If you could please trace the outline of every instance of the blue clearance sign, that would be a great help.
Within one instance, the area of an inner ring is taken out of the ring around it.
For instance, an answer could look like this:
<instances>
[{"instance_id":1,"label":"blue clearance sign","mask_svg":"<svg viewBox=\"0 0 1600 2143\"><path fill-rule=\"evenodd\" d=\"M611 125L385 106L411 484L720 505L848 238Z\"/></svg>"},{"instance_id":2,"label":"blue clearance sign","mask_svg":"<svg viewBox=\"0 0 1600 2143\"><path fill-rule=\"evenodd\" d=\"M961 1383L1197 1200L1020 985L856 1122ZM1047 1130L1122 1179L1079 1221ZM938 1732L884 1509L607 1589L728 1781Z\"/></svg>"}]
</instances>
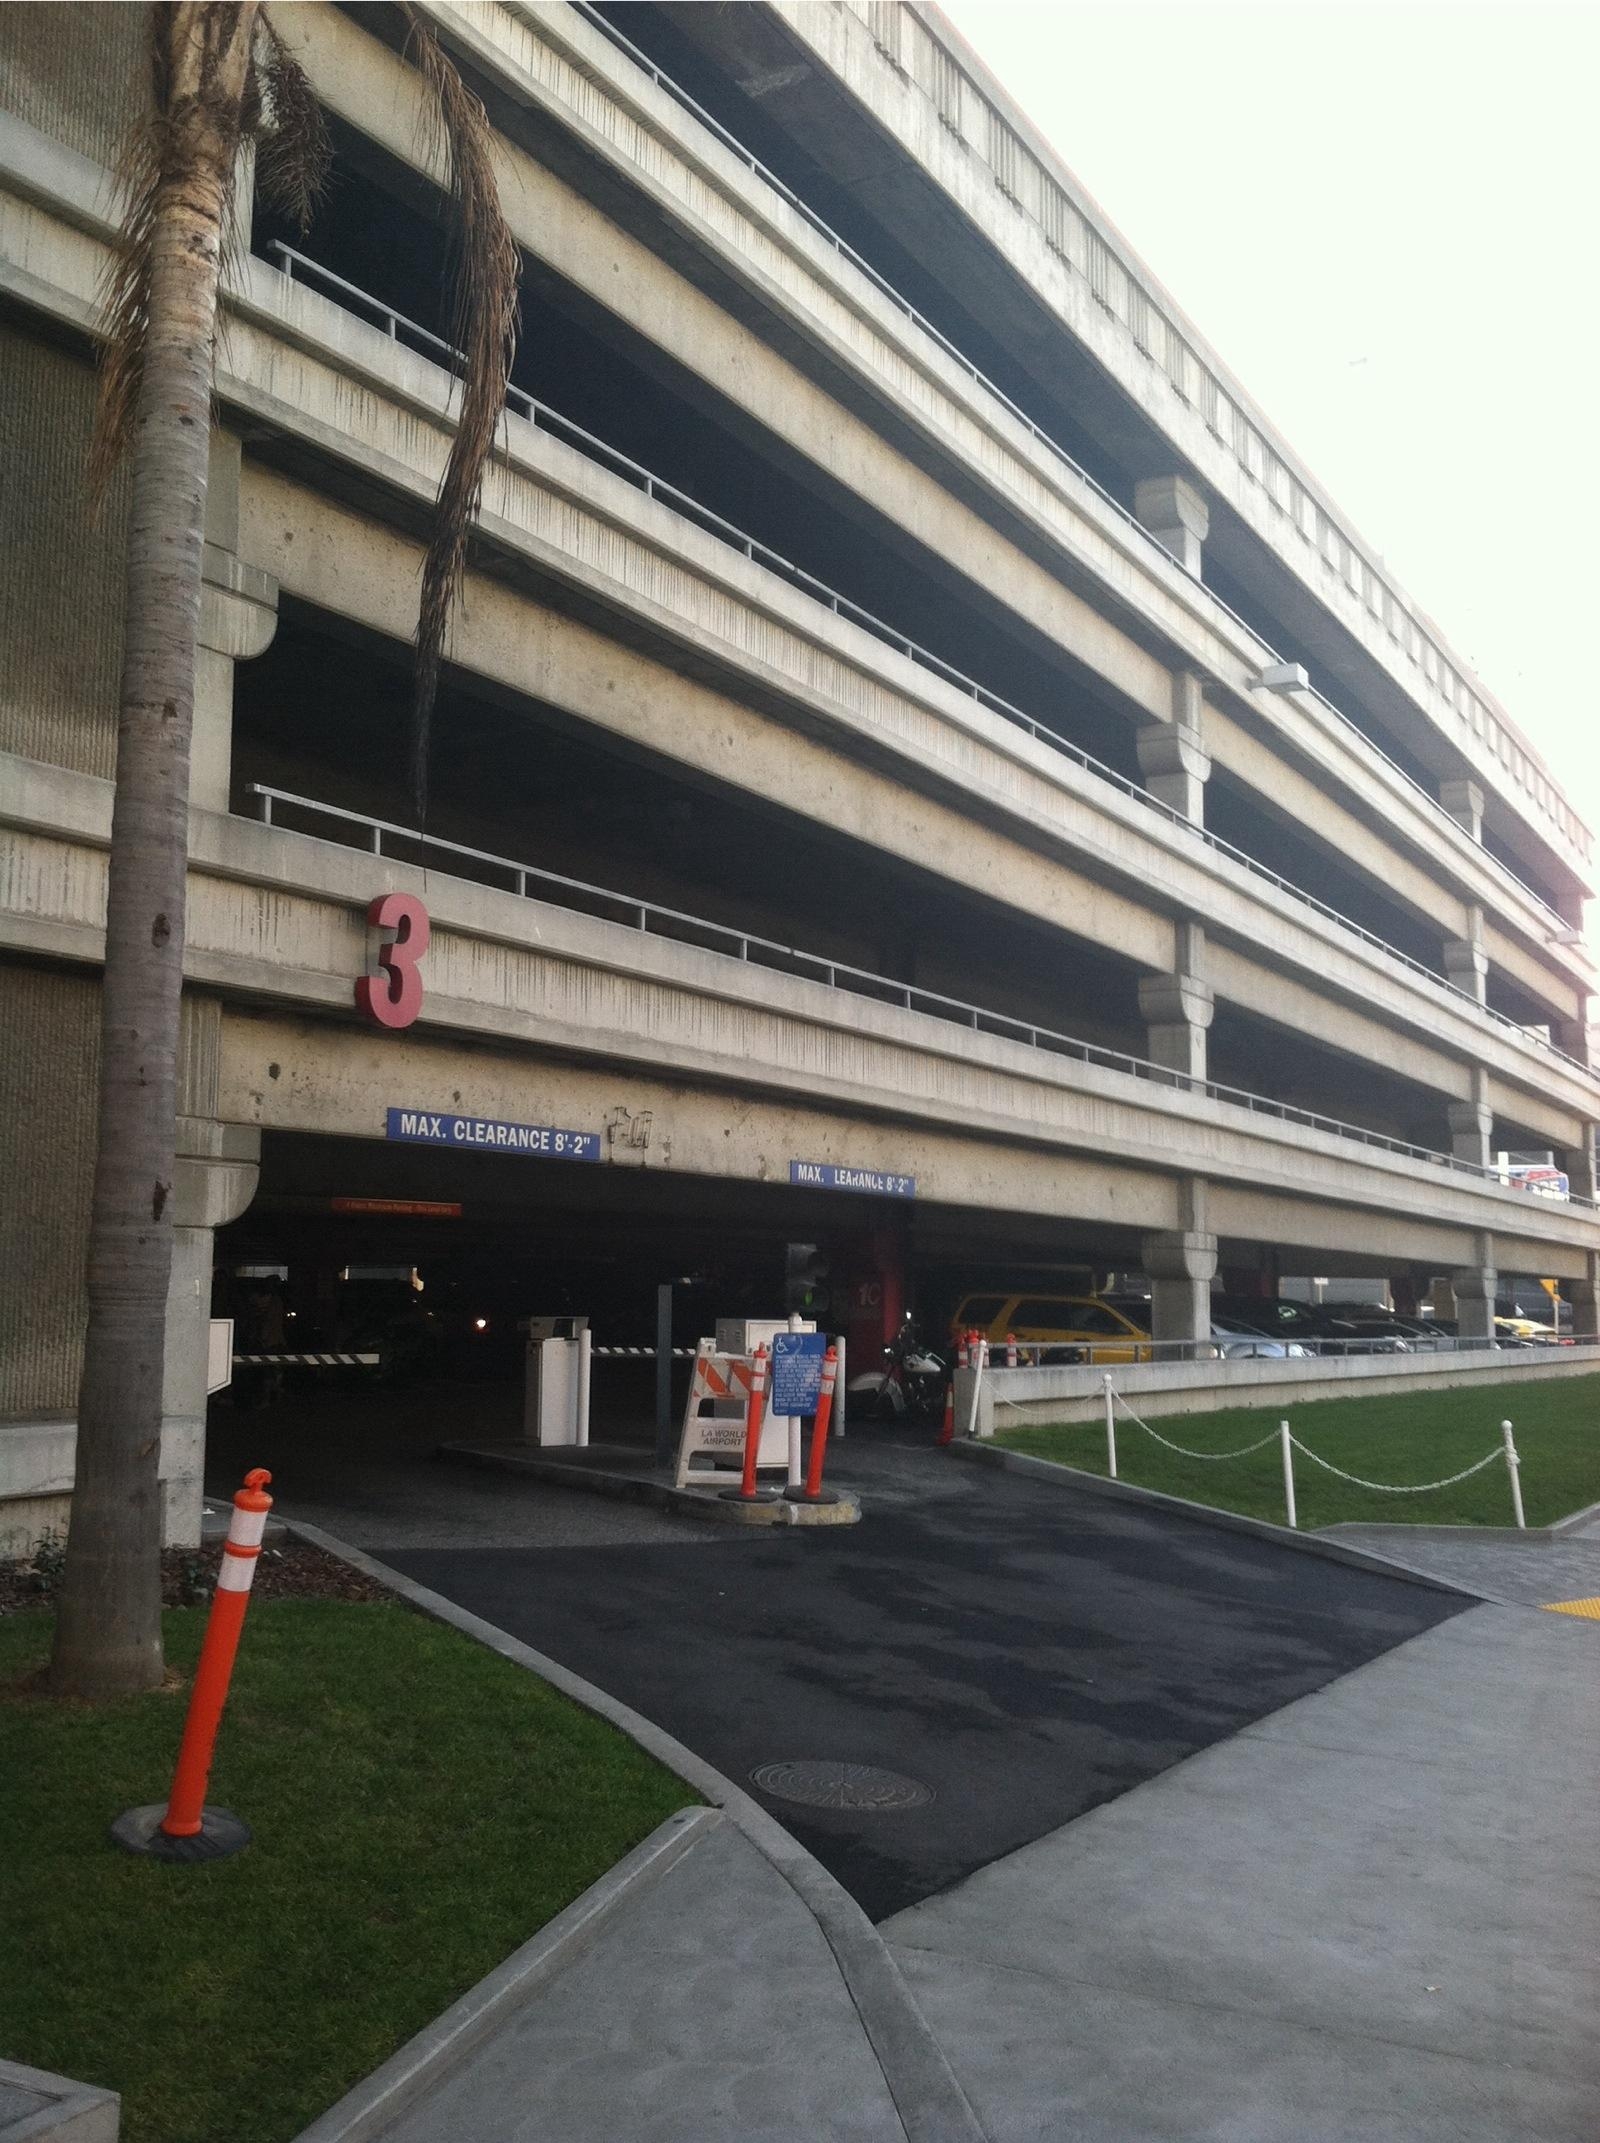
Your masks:
<instances>
[{"instance_id":1,"label":"blue clearance sign","mask_svg":"<svg viewBox=\"0 0 1600 2143\"><path fill-rule=\"evenodd\" d=\"M436 1112L390 1107L387 1112L386 1137L392 1141L577 1160L597 1161L601 1158L599 1133Z\"/></svg>"},{"instance_id":2,"label":"blue clearance sign","mask_svg":"<svg viewBox=\"0 0 1600 2143\"><path fill-rule=\"evenodd\" d=\"M792 1159L790 1163L790 1182L796 1186L855 1192L910 1199L915 1197L916 1179L911 1176L866 1169Z\"/></svg>"}]
</instances>

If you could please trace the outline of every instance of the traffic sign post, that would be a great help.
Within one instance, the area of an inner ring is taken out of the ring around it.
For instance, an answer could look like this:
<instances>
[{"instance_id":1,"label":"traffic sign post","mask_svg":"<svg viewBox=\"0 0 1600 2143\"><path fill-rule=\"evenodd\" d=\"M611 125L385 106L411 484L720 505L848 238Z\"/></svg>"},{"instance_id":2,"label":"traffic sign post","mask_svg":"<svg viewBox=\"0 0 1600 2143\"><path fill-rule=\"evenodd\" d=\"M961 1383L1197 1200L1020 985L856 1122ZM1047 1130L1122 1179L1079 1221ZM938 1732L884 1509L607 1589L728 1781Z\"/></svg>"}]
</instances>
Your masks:
<instances>
[{"instance_id":1,"label":"traffic sign post","mask_svg":"<svg viewBox=\"0 0 1600 2143\"><path fill-rule=\"evenodd\" d=\"M817 1413L827 1346L826 1334L814 1332L778 1332L772 1336L770 1359L771 1375L770 1410L778 1416L809 1418Z\"/></svg>"}]
</instances>

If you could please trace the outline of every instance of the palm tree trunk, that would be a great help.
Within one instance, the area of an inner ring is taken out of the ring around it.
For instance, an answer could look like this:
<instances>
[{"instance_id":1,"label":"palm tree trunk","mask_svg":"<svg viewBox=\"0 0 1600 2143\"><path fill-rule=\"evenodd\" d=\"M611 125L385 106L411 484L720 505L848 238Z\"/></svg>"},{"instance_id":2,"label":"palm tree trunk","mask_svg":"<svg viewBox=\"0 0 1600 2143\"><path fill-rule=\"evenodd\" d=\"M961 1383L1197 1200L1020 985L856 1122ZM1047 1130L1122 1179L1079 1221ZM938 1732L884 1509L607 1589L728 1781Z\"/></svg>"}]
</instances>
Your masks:
<instances>
[{"instance_id":1,"label":"palm tree trunk","mask_svg":"<svg viewBox=\"0 0 1600 2143\"><path fill-rule=\"evenodd\" d=\"M161 1681L159 1460L165 1320L172 1251L177 1056L184 938L190 748L220 259L257 6L181 3L152 8L160 175L149 223L148 318L133 434L123 667L108 899L97 1149L88 1264L89 1318L78 1414L77 1465L68 1556L49 1680L56 1693L97 1698L149 1688Z\"/></svg>"}]
</instances>

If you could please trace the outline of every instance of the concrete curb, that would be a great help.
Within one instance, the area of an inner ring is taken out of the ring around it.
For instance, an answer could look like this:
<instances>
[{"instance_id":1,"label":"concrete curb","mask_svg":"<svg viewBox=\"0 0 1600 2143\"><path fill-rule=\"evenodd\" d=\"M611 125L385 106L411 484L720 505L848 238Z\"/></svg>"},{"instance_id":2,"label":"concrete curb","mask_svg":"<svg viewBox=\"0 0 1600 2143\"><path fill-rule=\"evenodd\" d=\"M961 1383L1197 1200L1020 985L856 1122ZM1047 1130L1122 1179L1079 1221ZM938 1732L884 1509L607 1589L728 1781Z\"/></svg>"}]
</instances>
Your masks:
<instances>
[{"instance_id":1,"label":"concrete curb","mask_svg":"<svg viewBox=\"0 0 1600 2143\"><path fill-rule=\"evenodd\" d=\"M725 1500L716 1490L703 1487L682 1489L651 1474L580 1463L509 1446L454 1440L439 1444L436 1455L446 1462L512 1473L614 1499L644 1503L708 1523L762 1528L854 1524L862 1518L859 1498L849 1491L836 1491L835 1502L812 1505L786 1500L752 1503Z\"/></svg>"},{"instance_id":2,"label":"concrete curb","mask_svg":"<svg viewBox=\"0 0 1600 2143\"><path fill-rule=\"evenodd\" d=\"M723 1820L716 1809L695 1808L676 1812L516 1952L298 2134L294 2143L364 2143L446 2077L505 2016L574 1960L621 1904L664 1874L708 1828Z\"/></svg>"},{"instance_id":3,"label":"concrete curb","mask_svg":"<svg viewBox=\"0 0 1600 2143\"><path fill-rule=\"evenodd\" d=\"M1484 1596L1391 1557L1331 1539L1326 1532L1309 1533L1194 1502L1120 1480L1114 1481L1048 1460L984 1442L957 1439L948 1449L965 1459L1065 1485L1113 1500L1125 1501L1261 1539L1378 1574L1397 1575L1439 1592L1480 1602Z\"/></svg>"},{"instance_id":4,"label":"concrete curb","mask_svg":"<svg viewBox=\"0 0 1600 2143\"><path fill-rule=\"evenodd\" d=\"M1322 1530L1326 1533L1337 1533L1356 1527L1365 1532L1379 1532L1407 1537L1423 1532L1453 1539L1487 1539L1493 1541L1512 1541L1526 1545L1548 1545L1584 1530L1600 1517L1600 1504L1591 1504L1546 1526L1524 1528L1493 1526L1442 1525L1423 1527L1379 1521L1342 1521Z\"/></svg>"},{"instance_id":5,"label":"concrete curb","mask_svg":"<svg viewBox=\"0 0 1600 2143\"><path fill-rule=\"evenodd\" d=\"M887 2084L909 2143L989 2143L953 2071L925 2021L880 1933L836 1879L744 1790L650 1720L562 1664L315 1525L285 1518L291 1533L362 1571L416 1608L524 1667L623 1732L724 1814L788 1882L827 1940ZM312 2125L295 2143L360 2143L360 2135Z\"/></svg>"},{"instance_id":6,"label":"concrete curb","mask_svg":"<svg viewBox=\"0 0 1600 2143\"><path fill-rule=\"evenodd\" d=\"M9 2060L0 2060L0 2088L13 2100L14 2111L9 2118L0 2113L0 2143L118 2143L121 2103L119 2093Z\"/></svg>"}]
</instances>

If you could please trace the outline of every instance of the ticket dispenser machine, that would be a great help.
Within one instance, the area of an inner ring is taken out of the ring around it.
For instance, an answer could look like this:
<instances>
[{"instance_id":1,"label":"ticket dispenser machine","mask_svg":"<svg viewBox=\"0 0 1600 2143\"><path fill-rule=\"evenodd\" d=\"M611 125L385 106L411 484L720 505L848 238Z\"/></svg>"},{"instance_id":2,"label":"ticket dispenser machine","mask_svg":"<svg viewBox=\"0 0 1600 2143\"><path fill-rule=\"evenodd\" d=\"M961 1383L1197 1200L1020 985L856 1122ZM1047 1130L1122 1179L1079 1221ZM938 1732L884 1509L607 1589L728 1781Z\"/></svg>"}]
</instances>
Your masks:
<instances>
[{"instance_id":1,"label":"ticket dispenser machine","mask_svg":"<svg viewBox=\"0 0 1600 2143\"><path fill-rule=\"evenodd\" d=\"M582 1446L588 1443L589 1383L589 1322L586 1315L530 1316L526 1321L525 1385L523 1430L525 1441L542 1446Z\"/></svg>"}]
</instances>

